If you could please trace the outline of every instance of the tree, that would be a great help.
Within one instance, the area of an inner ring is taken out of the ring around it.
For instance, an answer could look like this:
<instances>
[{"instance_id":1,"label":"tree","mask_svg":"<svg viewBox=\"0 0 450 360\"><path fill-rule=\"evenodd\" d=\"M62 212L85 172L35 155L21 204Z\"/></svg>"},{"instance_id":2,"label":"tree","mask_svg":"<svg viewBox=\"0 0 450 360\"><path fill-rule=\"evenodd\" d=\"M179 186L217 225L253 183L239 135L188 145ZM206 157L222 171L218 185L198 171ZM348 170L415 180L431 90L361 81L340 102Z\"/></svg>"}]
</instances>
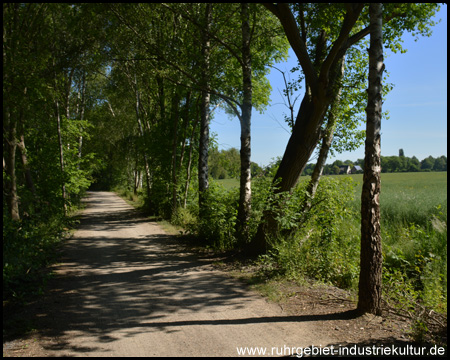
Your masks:
<instances>
[{"instance_id":1,"label":"tree","mask_svg":"<svg viewBox=\"0 0 450 360\"><path fill-rule=\"evenodd\" d=\"M77 201L78 195L89 183L89 164L90 154L81 152L81 139L87 135L89 125L85 115L88 110L86 103L87 83L81 74L100 66L100 56L94 54L103 32L93 26L100 26L87 9L92 5L48 4L37 3L27 4L4 4L3 10L4 30L3 55L4 75L3 79L4 107L4 186L11 219L19 220L21 213L34 220L56 216Z\"/></svg>"},{"instance_id":2,"label":"tree","mask_svg":"<svg viewBox=\"0 0 450 360\"><path fill-rule=\"evenodd\" d=\"M367 9L364 4L306 4L267 3L263 5L278 18L297 57L305 78L305 94L298 112L294 127L281 162L273 181L276 186L275 192L279 193L293 190L298 180L321 137L323 124L326 112L332 101L336 97L339 65L349 49L369 34L368 17ZM430 19L438 5L432 4L388 4L384 7L385 31L390 34L385 39L385 44L394 51L402 50L399 40L403 32L415 30L420 34L429 35L429 26L434 24ZM248 250L256 254L267 250L267 237L273 235L277 229L274 211L267 211L255 237ZM321 30L326 30L326 41L322 41ZM322 55L321 47L325 49L326 54Z\"/></svg>"},{"instance_id":3,"label":"tree","mask_svg":"<svg viewBox=\"0 0 450 360\"><path fill-rule=\"evenodd\" d=\"M206 29L190 11L179 12L174 6L170 8L199 28L209 37L211 49L215 49L215 62L211 61L210 87L206 90L216 99L220 99L224 102L227 112L238 117L241 127L241 142L240 157L241 161L240 180L240 196L237 220L236 233L243 244L248 240L248 223L250 218L251 206L251 116L253 107L261 111L268 104L270 87L265 76L267 72L267 66L278 59L285 58L287 54L287 43L277 30L278 26L273 16L254 4L237 4L229 3L214 7L212 26ZM190 77L190 78L203 92L206 85ZM175 65L175 67L189 77L183 69Z\"/></svg>"},{"instance_id":4,"label":"tree","mask_svg":"<svg viewBox=\"0 0 450 360\"><path fill-rule=\"evenodd\" d=\"M39 69L40 62L32 63L30 58L35 49L31 44L38 39L39 35L36 31L40 18L39 14L43 8L35 4L17 4L3 4L3 117L4 121L3 134L3 154L4 186L9 216L14 221L20 221L19 200L16 157L17 147L21 147L21 153L25 154L24 132L26 128L25 121L25 112L29 107L26 101L30 94L28 90L32 77L30 73ZM31 21L33 17L36 21Z\"/></svg>"},{"instance_id":5,"label":"tree","mask_svg":"<svg viewBox=\"0 0 450 360\"><path fill-rule=\"evenodd\" d=\"M420 170L420 161L414 156L410 159L407 171L412 172L419 172Z\"/></svg>"},{"instance_id":6,"label":"tree","mask_svg":"<svg viewBox=\"0 0 450 360\"><path fill-rule=\"evenodd\" d=\"M422 171L430 171L432 170L434 166L435 160L432 156L430 156L424 159L420 162L420 167Z\"/></svg>"},{"instance_id":7,"label":"tree","mask_svg":"<svg viewBox=\"0 0 450 360\"><path fill-rule=\"evenodd\" d=\"M240 194L236 228L236 233L242 244L248 241L249 231L248 225L251 213L251 125L252 101L253 94L252 75L251 38L250 22L249 3L241 3L241 11L242 49L241 53L242 69L243 99L242 101L240 121L241 123L241 149Z\"/></svg>"},{"instance_id":8,"label":"tree","mask_svg":"<svg viewBox=\"0 0 450 360\"><path fill-rule=\"evenodd\" d=\"M369 6L370 26L369 71L368 98L366 111L367 115L364 170L361 200L361 249L360 262L359 295L357 308L360 312L381 315L382 266L382 251L380 221L380 179L381 169L380 154L382 99L382 74L384 69L383 58L382 3L372 3Z\"/></svg>"},{"instance_id":9,"label":"tree","mask_svg":"<svg viewBox=\"0 0 450 360\"><path fill-rule=\"evenodd\" d=\"M447 171L447 159L445 156L441 156L441 157L435 159L435 162L433 167L433 171Z\"/></svg>"},{"instance_id":10,"label":"tree","mask_svg":"<svg viewBox=\"0 0 450 360\"><path fill-rule=\"evenodd\" d=\"M253 4L243 3L238 7L234 4L223 4L218 10L218 15L213 22L220 24L211 35L211 41L228 51L229 61L222 65L220 71L224 73L219 78L216 86L212 85L211 93L225 101L229 113L236 115L239 119L241 127L240 170L240 193L236 229L237 236L242 244L248 242L249 232L248 225L251 214L251 123L252 107L262 110L267 103L270 87L265 77L267 66L275 60L285 58L287 51L287 42L277 34L277 26L272 16L268 14ZM240 35L233 29L240 27ZM230 17L235 13L239 13L238 17ZM194 23L195 19L189 19ZM218 32L222 37L217 36Z\"/></svg>"},{"instance_id":11,"label":"tree","mask_svg":"<svg viewBox=\"0 0 450 360\"><path fill-rule=\"evenodd\" d=\"M207 210L207 191L209 186L208 179L208 159L209 137L210 107L210 84L211 80L210 67L210 45L210 31L212 19L212 4L208 2L205 6L203 21L201 62L203 71L201 79L201 110L200 131L199 154L198 172L199 190L199 216L202 217Z\"/></svg>"}]
</instances>

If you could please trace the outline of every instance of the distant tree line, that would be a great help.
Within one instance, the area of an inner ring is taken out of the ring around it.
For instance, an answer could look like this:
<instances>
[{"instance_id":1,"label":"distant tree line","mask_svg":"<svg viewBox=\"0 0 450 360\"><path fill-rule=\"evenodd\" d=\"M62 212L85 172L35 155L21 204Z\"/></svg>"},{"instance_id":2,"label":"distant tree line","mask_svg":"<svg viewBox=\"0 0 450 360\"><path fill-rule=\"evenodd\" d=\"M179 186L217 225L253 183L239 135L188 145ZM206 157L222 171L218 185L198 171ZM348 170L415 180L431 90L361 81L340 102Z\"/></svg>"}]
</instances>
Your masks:
<instances>
[{"instance_id":1,"label":"distant tree line","mask_svg":"<svg viewBox=\"0 0 450 360\"><path fill-rule=\"evenodd\" d=\"M442 156L435 158L429 156L421 161L417 157L395 156L381 156L381 169L382 173L407 172L420 172L443 171L447 171L447 156ZM330 164L325 165L323 171L323 175L335 175L340 173L340 167L346 165L352 166L359 165L363 170L364 163L364 159L358 159L354 162L347 160L345 161L337 160ZM302 175L311 175L314 169L315 164L312 163L307 165Z\"/></svg>"},{"instance_id":2,"label":"distant tree line","mask_svg":"<svg viewBox=\"0 0 450 360\"><path fill-rule=\"evenodd\" d=\"M421 161L416 157L405 157L401 148L398 156L381 156L381 170L383 173L406 172L418 172L447 171L447 158L445 155L435 158L429 156ZM240 161L239 150L235 148L231 148L227 150L219 150L214 146L210 151L210 163L209 174L214 179L238 178L240 170ZM324 165L323 175L337 175L342 173L341 168L347 165L351 167L358 166L363 170L364 166L364 159L358 159L355 161L345 160L347 161L335 160L333 163ZM279 167L280 159L263 168L252 161L252 175L257 176L273 173L274 168ZM302 174L302 176L311 175L314 169L315 163L309 163Z\"/></svg>"}]
</instances>

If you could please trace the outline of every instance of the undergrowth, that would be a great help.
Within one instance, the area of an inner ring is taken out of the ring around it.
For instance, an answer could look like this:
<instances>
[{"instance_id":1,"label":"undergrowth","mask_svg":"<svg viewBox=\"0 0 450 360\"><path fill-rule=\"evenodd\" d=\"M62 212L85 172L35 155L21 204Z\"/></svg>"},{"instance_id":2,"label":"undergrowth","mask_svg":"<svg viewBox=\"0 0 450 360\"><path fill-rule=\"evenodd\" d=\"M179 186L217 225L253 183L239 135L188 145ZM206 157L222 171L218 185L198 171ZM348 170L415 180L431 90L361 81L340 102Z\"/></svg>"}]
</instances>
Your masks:
<instances>
[{"instance_id":1,"label":"undergrowth","mask_svg":"<svg viewBox=\"0 0 450 360\"><path fill-rule=\"evenodd\" d=\"M50 275L47 266L57 261L58 257L58 246L63 238L68 234L69 230L76 222L75 217L65 217L61 215L57 215L49 216L45 218L26 219L19 222L12 222L5 214L3 217L3 300L24 303L43 293L47 281Z\"/></svg>"}]
</instances>

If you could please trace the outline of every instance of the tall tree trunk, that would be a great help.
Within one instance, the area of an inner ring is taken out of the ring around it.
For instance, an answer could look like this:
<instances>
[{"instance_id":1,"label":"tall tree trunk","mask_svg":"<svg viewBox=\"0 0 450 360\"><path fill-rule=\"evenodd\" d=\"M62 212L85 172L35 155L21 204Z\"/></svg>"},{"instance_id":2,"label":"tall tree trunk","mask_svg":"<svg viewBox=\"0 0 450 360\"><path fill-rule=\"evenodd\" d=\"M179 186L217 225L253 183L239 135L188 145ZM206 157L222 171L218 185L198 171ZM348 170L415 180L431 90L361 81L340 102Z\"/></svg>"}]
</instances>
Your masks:
<instances>
[{"instance_id":1,"label":"tall tree trunk","mask_svg":"<svg viewBox=\"0 0 450 360\"><path fill-rule=\"evenodd\" d=\"M56 115L57 125L58 143L59 147L60 167L62 176L62 180L61 189L62 191L63 209L65 217L67 215L66 192L64 176L64 152L63 147L61 127L61 123L60 108L58 99L56 97L55 102ZM56 73L55 75L55 83L56 81Z\"/></svg>"},{"instance_id":2,"label":"tall tree trunk","mask_svg":"<svg viewBox=\"0 0 450 360\"><path fill-rule=\"evenodd\" d=\"M66 117L68 121L70 118L70 95L72 87L72 81L73 75L75 68L71 68L68 72L67 76L67 80L65 84L65 99L64 97L65 104L64 104L66 112Z\"/></svg>"},{"instance_id":3,"label":"tall tree trunk","mask_svg":"<svg viewBox=\"0 0 450 360\"><path fill-rule=\"evenodd\" d=\"M25 180L27 187L32 193L35 198L36 198L36 190L28 164L28 160L24 137L23 132L20 136L20 140L17 145L18 145L21 155L22 164L24 169L25 176Z\"/></svg>"},{"instance_id":4,"label":"tall tree trunk","mask_svg":"<svg viewBox=\"0 0 450 360\"><path fill-rule=\"evenodd\" d=\"M326 162L331 144L333 140L334 131L336 126L336 120L335 115L330 112L329 118L326 127L324 136L322 140L322 144L319 151L319 155L315 166L306 190L307 192L307 196L304 203L301 211L305 216L307 212L311 209L313 199L314 199L322 174L324 166Z\"/></svg>"},{"instance_id":5,"label":"tall tree trunk","mask_svg":"<svg viewBox=\"0 0 450 360\"><path fill-rule=\"evenodd\" d=\"M210 104L210 95L209 91L210 81L209 77L210 59L210 43L209 34L212 17L212 3L207 3L205 7L205 31L203 32L202 59L203 66L202 71L202 81L203 89L201 93L201 114L200 131L199 154L198 172L199 190L199 211L200 219L206 211L207 192L209 187L208 174L208 162L209 140Z\"/></svg>"},{"instance_id":6,"label":"tall tree trunk","mask_svg":"<svg viewBox=\"0 0 450 360\"><path fill-rule=\"evenodd\" d=\"M190 103L191 95L191 91L190 89L187 93L185 100L184 124L183 129L184 129L183 133L181 149L180 156L179 165L180 169L182 168L186 149L186 141L188 137L189 116L189 110L191 105Z\"/></svg>"},{"instance_id":7,"label":"tall tree trunk","mask_svg":"<svg viewBox=\"0 0 450 360\"><path fill-rule=\"evenodd\" d=\"M172 106L173 127L173 131L172 150L172 165L171 163L172 169L172 215L176 214L177 208L177 184L178 180L177 171L177 156L178 134L179 112L179 106L180 98L177 90L175 87L175 93L173 97Z\"/></svg>"},{"instance_id":8,"label":"tall tree trunk","mask_svg":"<svg viewBox=\"0 0 450 360\"><path fill-rule=\"evenodd\" d=\"M20 221L19 206L19 197L17 191L17 181L15 169L16 163L16 150L17 146L16 131L16 122L11 119L11 114L9 109L7 107L6 112L7 116L6 123L8 128L7 153L7 158L6 169L6 173L8 177L7 182L7 200L8 208L10 216L13 221Z\"/></svg>"},{"instance_id":9,"label":"tall tree trunk","mask_svg":"<svg viewBox=\"0 0 450 360\"><path fill-rule=\"evenodd\" d=\"M146 147L145 134L144 129L142 125L142 121L140 113L140 95L138 87L136 74L135 73L134 82L136 101L135 105L136 117L139 129L140 135L143 139L144 147L144 163L146 175L146 183L147 197L150 202L151 200L151 177L148 157L146 151L147 145ZM112 112L112 107L111 110Z\"/></svg>"},{"instance_id":10,"label":"tall tree trunk","mask_svg":"<svg viewBox=\"0 0 450 360\"><path fill-rule=\"evenodd\" d=\"M382 25L382 3L373 3L369 4L370 26L369 73L368 94L368 104L366 110L367 116L363 186L361 198L361 246L358 311L381 315L382 271L382 246L380 226L380 175L381 171L380 160L381 149L380 144L381 115L382 111L382 74L384 69L383 58Z\"/></svg>"},{"instance_id":11,"label":"tall tree trunk","mask_svg":"<svg viewBox=\"0 0 450 360\"><path fill-rule=\"evenodd\" d=\"M84 120L85 106L85 102L86 82L86 73L87 72L83 71L81 89L81 98L80 111L80 115L79 117L81 121ZM78 151L78 155L79 161L77 167L80 170L80 166L82 155L83 135L81 133L79 137ZM79 130L83 131L83 127Z\"/></svg>"},{"instance_id":12,"label":"tall tree trunk","mask_svg":"<svg viewBox=\"0 0 450 360\"><path fill-rule=\"evenodd\" d=\"M188 158L187 171L186 178L184 195L183 204L183 208L185 209L187 205L187 199L188 193L191 177L191 169L193 153L194 143L194 138L196 129L199 122L198 113L196 110L196 114L194 118L196 119L196 120L193 126L190 138L189 151ZM198 109L198 102L197 100L196 108Z\"/></svg>"},{"instance_id":13,"label":"tall tree trunk","mask_svg":"<svg viewBox=\"0 0 450 360\"><path fill-rule=\"evenodd\" d=\"M17 127L19 141L17 141L17 145L19 149L21 157L24 172L25 176L25 183L27 187L32 193L35 200L37 195L36 190L28 163L28 159L27 152L25 144L25 128L23 110L22 106L19 111L18 122L18 129ZM23 93L24 99L26 99L27 87L25 87Z\"/></svg>"},{"instance_id":14,"label":"tall tree trunk","mask_svg":"<svg viewBox=\"0 0 450 360\"><path fill-rule=\"evenodd\" d=\"M54 82L55 100L55 114L56 120L58 141L60 162L61 178L61 186L63 206L63 212L65 217L67 214L66 191L65 182L64 156L64 150L63 146L61 126L61 111L59 102L58 97L59 95L57 74L56 67L56 54L57 52L55 48L56 42L52 43L53 62ZM66 97L66 114L68 117L69 109L68 100Z\"/></svg>"},{"instance_id":15,"label":"tall tree trunk","mask_svg":"<svg viewBox=\"0 0 450 360\"><path fill-rule=\"evenodd\" d=\"M138 156L138 151L136 151L135 166L134 173L133 192L134 195L137 195L137 190L139 186L140 178L140 172L138 169L139 165Z\"/></svg>"},{"instance_id":16,"label":"tall tree trunk","mask_svg":"<svg viewBox=\"0 0 450 360\"><path fill-rule=\"evenodd\" d=\"M242 244L247 243L249 236L249 224L251 209L251 123L252 101L252 84L250 42L250 32L248 8L248 3L241 3L242 30L242 59L243 81L243 98L241 122L241 139L240 160L241 164L240 175L240 196L237 219L237 224L236 229L238 238Z\"/></svg>"}]
</instances>

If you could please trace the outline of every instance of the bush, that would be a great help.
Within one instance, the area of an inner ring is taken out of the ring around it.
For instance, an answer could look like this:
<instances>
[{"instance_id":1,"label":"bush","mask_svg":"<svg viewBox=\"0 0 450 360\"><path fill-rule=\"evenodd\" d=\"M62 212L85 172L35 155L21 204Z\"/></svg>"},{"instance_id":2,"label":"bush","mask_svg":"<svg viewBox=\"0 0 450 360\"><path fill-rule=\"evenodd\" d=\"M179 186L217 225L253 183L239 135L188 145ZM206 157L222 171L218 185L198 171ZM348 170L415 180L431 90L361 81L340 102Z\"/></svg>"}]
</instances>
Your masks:
<instances>
[{"instance_id":1,"label":"bush","mask_svg":"<svg viewBox=\"0 0 450 360\"><path fill-rule=\"evenodd\" d=\"M188 220L185 225L190 233L197 235L201 238L204 244L218 250L226 250L236 247L237 241L235 234L238 207L239 189L226 190L223 186L211 181L206 198L206 206L207 210L200 219L199 214L198 202L191 202L188 207L188 211L181 211L181 217Z\"/></svg>"},{"instance_id":2,"label":"bush","mask_svg":"<svg viewBox=\"0 0 450 360\"><path fill-rule=\"evenodd\" d=\"M12 222L3 212L3 300L12 298L20 302L26 301L27 297L42 293L43 286L45 285L46 275L42 268L56 260L57 255L56 246L60 241L65 228L68 224L68 220L61 216L54 216L47 218L45 222L39 222L31 219L23 220L17 223Z\"/></svg>"},{"instance_id":3,"label":"bush","mask_svg":"<svg viewBox=\"0 0 450 360\"><path fill-rule=\"evenodd\" d=\"M359 228L354 219L354 215L345 205L352 200L354 184L351 178L334 178L328 177L322 179L312 204L311 209L306 216L300 212L306 193L307 182L301 183L292 194L281 194L283 205L282 209L278 210L277 219L280 225L280 235L273 242L272 258L277 264L278 271L289 278L296 278L307 276L321 281L333 283L338 286L345 288L355 286L359 268Z\"/></svg>"}]
</instances>

